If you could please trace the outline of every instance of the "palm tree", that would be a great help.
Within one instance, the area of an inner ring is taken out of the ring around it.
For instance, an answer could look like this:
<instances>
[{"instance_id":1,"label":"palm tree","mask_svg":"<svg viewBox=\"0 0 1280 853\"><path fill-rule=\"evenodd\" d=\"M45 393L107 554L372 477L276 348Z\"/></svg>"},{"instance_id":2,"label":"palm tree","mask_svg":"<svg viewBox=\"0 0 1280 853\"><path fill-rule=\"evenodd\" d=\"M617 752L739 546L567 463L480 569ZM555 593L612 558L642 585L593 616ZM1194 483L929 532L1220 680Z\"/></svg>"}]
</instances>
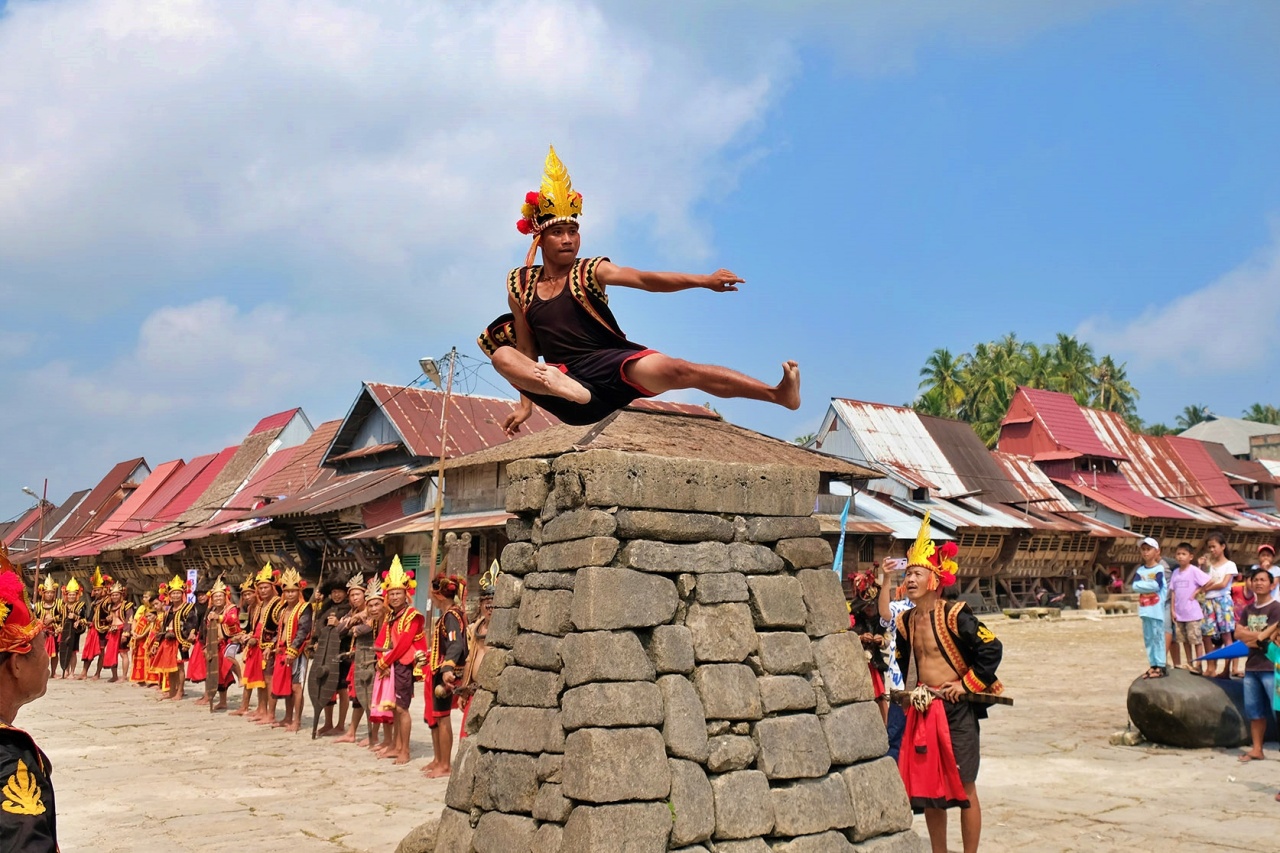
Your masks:
<instances>
[{"instance_id":1,"label":"palm tree","mask_svg":"<svg viewBox=\"0 0 1280 853\"><path fill-rule=\"evenodd\" d=\"M1092 372L1093 394L1090 403L1092 407L1120 414L1127 417L1131 416L1139 394L1127 379L1125 368L1127 363L1116 365L1111 356L1107 354L1097 363Z\"/></svg>"},{"instance_id":2,"label":"palm tree","mask_svg":"<svg viewBox=\"0 0 1280 853\"><path fill-rule=\"evenodd\" d=\"M1177 416L1176 421L1180 431L1188 429L1197 424L1213 419L1213 415L1206 405L1189 405L1184 408L1182 413Z\"/></svg>"},{"instance_id":3,"label":"palm tree","mask_svg":"<svg viewBox=\"0 0 1280 853\"><path fill-rule=\"evenodd\" d=\"M1267 424L1280 425L1280 408L1269 404L1254 403L1242 413L1242 419Z\"/></svg>"},{"instance_id":4,"label":"palm tree","mask_svg":"<svg viewBox=\"0 0 1280 853\"><path fill-rule=\"evenodd\" d=\"M797 437L793 439L793 443L800 446L804 446L810 443L815 437L815 433L809 433Z\"/></svg>"},{"instance_id":5,"label":"palm tree","mask_svg":"<svg viewBox=\"0 0 1280 853\"><path fill-rule=\"evenodd\" d=\"M1043 348L1033 343L1028 342L1023 345L1022 352L1024 359L1024 365L1018 384L1037 389L1046 389L1050 387L1052 377L1053 363L1050 348Z\"/></svg>"},{"instance_id":6,"label":"palm tree","mask_svg":"<svg viewBox=\"0 0 1280 853\"><path fill-rule=\"evenodd\" d=\"M1145 426L1145 434L1152 436L1163 436L1172 435L1177 432L1163 423L1157 423Z\"/></svg>"},{"instance_id":7,"label":"palm tree","mask_svg":"<svg viewBox=\"0 0 1280 853\"><path fill-rule=\"evenodd\" d=\"M947 417L954 417L966 395L961 379L961 360L956 359L947 348L934 349L918 374L922 377L917 387L924 392L921 399L931 394L930 407L936 410L929 413Z\"/></svg>"},{"instance_id":8,"label":"palm tree","mask_svg":"<svg viewBox=\"0 0 1280 853\"><path fill-rule=\"evenodd\" d=\"M911 405L912 409L920 414L931 415L939 417L950 418L954 417L955 411L946 401L940 388L932 387L915 400Z\"/></svg>"},{"instance_id":9,"label":"palm tree","mask_svg":"<svg viewBox=\"0 0 1280 853\"><path fill-rule=\"evenodd\" d=\"M1052 350L1054 390L1069 394L1074 397L1079 404L1086 405L1093 391L1093 380L1092 373L1096 363L1090 344L1080 342L1075 336L1059 332Z\"/></svg>"}]
</instances>

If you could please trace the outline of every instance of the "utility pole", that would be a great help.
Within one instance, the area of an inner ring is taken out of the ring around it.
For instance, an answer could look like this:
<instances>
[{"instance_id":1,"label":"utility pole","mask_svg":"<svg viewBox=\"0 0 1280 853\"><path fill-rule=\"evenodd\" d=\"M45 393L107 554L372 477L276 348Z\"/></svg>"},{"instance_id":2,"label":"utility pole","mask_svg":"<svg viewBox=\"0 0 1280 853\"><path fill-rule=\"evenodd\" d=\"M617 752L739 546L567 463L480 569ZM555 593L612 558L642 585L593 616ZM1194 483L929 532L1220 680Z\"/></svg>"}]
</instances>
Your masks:
<instances>
[{"instance_id":1,"label":"utility pole","mask_svg":"<svg viewBox=\"0 0 1280 853\"><path fill-rule=\"evenodd\" d=\"M448 375L444 389L444 396L441 414L440 431L441 446L438 458L434 512L433 534L428 577L428 583L434 579L436 574L440 539L440 527L443 505L444 483L444 471L447 443L447 419L456 362L457 351L455 346L449 353L449 366Z\"/></svg>"}]
</instances>

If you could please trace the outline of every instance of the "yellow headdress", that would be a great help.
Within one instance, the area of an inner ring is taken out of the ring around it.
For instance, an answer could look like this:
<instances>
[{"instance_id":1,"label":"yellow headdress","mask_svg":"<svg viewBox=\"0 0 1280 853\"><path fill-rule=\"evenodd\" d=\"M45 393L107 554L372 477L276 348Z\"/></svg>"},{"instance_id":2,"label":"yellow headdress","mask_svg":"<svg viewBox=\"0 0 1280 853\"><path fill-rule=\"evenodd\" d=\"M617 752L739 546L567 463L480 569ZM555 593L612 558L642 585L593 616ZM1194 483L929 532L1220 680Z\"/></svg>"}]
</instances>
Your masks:
<instances>
[{"instance_id":1,"label":"yellow headdress","mask_svg":"<svg viewBox=\"0 0 1280 853\"><path fill-rule=\"evenodd\" d=\"M257 574L255 580L255 584L266 583L274 584L277 583L277 577L269 560Z\"/></svg>"},{"instance_id":2,"label":"yellow headdress","mask_svg":"<svg viewBox=\"0 0 1280 853\"><path fill-rule=\"evenodd\" d=\"M91 580L93 588L100 588L103 584L103 576L100 567L95 567Z\"/></svg>"},{"instance_id":3,"label":"yellow headdress","mask_svg":"<svg viewBox=\"0 0 1280 853\"><path fill-rule=\"evenodd\" d=\"M498 560L494 559L486 573L482 575L478 582L480 593L480 598L484 599L493 597L495 593L495 588L497 580L501 573L500 565Z\"/></svg>"},{"instance_id":4,"label":"yellow headdress","mask_svg":"<svg viewBox=\"0 0 1280 853\"><path fill-rule=\"evenodd\" d=\"M176 574L171 581L167 585L167 591L186 591L186 583Z\"/></svg>"},{"instance_id":5,"label":"yellow headdress","mask_svg":"<svg viewBox=\"0 0 1280 853\"><path fill-rule=\"evenodd\" d=\"M280 575L279 582L281 590L300 590L306 585L296 569L292 568L288 568Z\"/></svg>"},{"instance_id":6,"label":"yellow headdress","mask_svg":"<svg viewBox=\"0 0 1280 853\"><path fill-rule=\"evenodd\" d=\"M43 582L41 586L42 591L51 591L56 592L60 587L51 575L46 574Z\"/></svg>"},{"instance_id":7,"label":"yellow headdress","mask_svg":"<svg viewBox=\"0 0 1280 853\"><path fill-rule=\"evenodd\" d=\"M573 190L571 179L565 167L551 146L544 165L544 173L539 190L527 193L521 211L522 217L517 223L517 229L524 234L532 234L535 238L527 256L526 266L531 265L539 242L538 238L541 232L552 225L575 220L582 212L583 195Z\"/></svg>"},{"instance_id":8,"label":"yellow headdress","mask_svg":"<svg viewBox=\"0 0 1280 853\"><path fill-rule=\"evenodd\" d=\"M926 512L915 542L907 549L907 567L921 567L930 571L931 575L928 588L934 590L940 586L950 586L955 583L958 566L954 559L958 551L958 547L954 541L945 542L939 550L929 537L930 527L930 513Z\"/></svg>"},{"instance_id":9,"label":"yellow headdress","mask_svg":"<svg viewBox=\"0 0 1280 853\"><path fill-rule=\"evenodd\" d=\"M256 581L254 574L250 573L239 586L240 592L247 592L255 589Z\"/></svg>"},{"instance_id":10,"label":"yellow headdress","mask_svg":"<svg viewBox=\"0 0 1280 853\"><path fill-rule=\"evenodd\" d=\"M215 581L210 590L210 595L221 593L221 594L226 595L227 591L227 587L224 582L222 574Z\"/></svg>"},{"instance_id":11,"label":"yellow headdress","mask_svg":"<svg viewBox=\"0 0 1280 853\"><path fill-rule=\"evenodd\" d=\"M73 577L71 577L68 582L65 588L65 592L70 593L78 593L81 591L81 587L77 580Z\"/></svg>"},{"instance_id":12,"label":"yellow headdress","mask_svg":"<svg viewBox=\"0 0 1280 853\"><path fill-rule=\"evenodd\" d=\"M108 591L111 593L124 593L124 587L118 582L114 582L111 586Z\"/></svg>"},{"instance_id":13,"label":"yellow headdress","mask_svg":"<svg viewBox=\"0 0 1280 853\"><path fill-rule=\"evenodd\" d=\"M417 585L412 572L404 570L398 555L395 555L389 569L383 576L383 590L388 591L396 589L402 589L412 592Z\"/></svg>"}]
</instances>

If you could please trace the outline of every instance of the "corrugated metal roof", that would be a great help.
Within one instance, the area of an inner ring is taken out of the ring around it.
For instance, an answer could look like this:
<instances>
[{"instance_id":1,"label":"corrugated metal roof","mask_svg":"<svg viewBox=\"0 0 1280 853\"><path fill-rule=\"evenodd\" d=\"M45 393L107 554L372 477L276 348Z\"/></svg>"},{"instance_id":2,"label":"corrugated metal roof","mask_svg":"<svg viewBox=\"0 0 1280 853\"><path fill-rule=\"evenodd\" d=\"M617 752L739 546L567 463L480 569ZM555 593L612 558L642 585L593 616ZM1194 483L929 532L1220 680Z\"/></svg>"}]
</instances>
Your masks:
<instances>
[{"instance_id":1,"label":"corrugated metal roof","mask_svg":"<svg viewBox=\"0 0 1280 853\"><path fill-rule=\"evenodd\" d=\"M1191 520L1191 515L1187 512L1176 509L1168 503L1148 496L1136 490L1123 475L1117 472L1087 472L1073 471L1068 476L1052 477L1054 482L1068 487L1091 499L1119 513L1140 518L1169 518L1181 520Z\"/></svg>"},{"instance_id":2,"label":"corrugated metal roof","mask_svg":"<svg viewBox=\"0 0 1280 853\"><path fill-rule=\"evenodd\" d=\"M301 493L243 514L242 518L277 518L298 515L317 515L359 505L375 499L426 477L428 471L414 472L407 465L388 469L381 469L344 475L334 475L317 483Z\"/></svg>"},{"instance_id":3,"label":"corrugated metal roof","mask_svg":"<svg viewBox=\"0 0 1280 853\"><path fill-rule=\"evenodd\" d=\"M1185 471L1197 482L1202 499L1201 505L1211 507L1244 508L1247 504L1230 484L1224 472L1211 456L1205 444L1196 440L1171 436L1163 438L1163 442L1182 464Z\"/></svg>"},{"instance_id":4,"label":"corrugated metal roof","mask_svg":"<svg viewBox=\"0 0 1280 853\"><path fill-rule=\"evenodd\" d=\"M1222 443L1233 456L1248 456L1250 452L1250 440L1252 436L1280 433L1280 427L1237 418L1221 417L1199 423L1180 433L1180 437Z\"/></svg>"},{"instance_id":5,"label":"corrugated metal roof","mask_svg":"<svg viewBox=\"0 0 1280 853\"><path fill-rule=\"evenodd\" d=\"M146 467L145 458L138 457L115 464L90 493L63 525L58 538L61 543L69 542L94 530L105 521L123 500L122 488L140 467Z\"/></svg>"},{"instance_id":6,"label":"corrugated metal roof","mask_svg":"<svg viewBox=\"0 0 1280 853\"><path fill-rule=\"evenodd\" d=\"M1256 461L1267 469L1273 477L1280 478L1280 460L1260 459Z\"/></svg>"},{"instance_id":7,"label":"corrugated metal roof","mask_svg":"<svg viewBox=\"0 0 1280 853\"><path fill-rule=\"evenodd\" d=\"M1084 416L1081 407L1071 395L1063 393L1025 387L1019 387L1016 394L1021 395L1030 403L1040 423L1060 449L1082 455L1106 458L1116 458L1118 454L1101 440Z\"/></svg>"},{"instance_id":8,"label":"corrugated metal roof","mask_svg":"<svg viewBox=\"0 0 1280 853\"><path fill-rule=\"evenodd\" d=\"M1037 508L1053 512L1075 512L1076 508L1056 487L1047 475L1028 457L992 450L992 459L1004 468L1012 481L1016 484L1023 496Z\"/></svg>"},{"instance_id":9,"label":"corrugated metal roof","mask_svg":"<svg viewBox=\"0 0 1280 853\"><path fill-rule=\"evenodd\" d=\"M259 421L250 431L247 435L255 435L273 430L279 430L285 427L302 409L298 408L293 409L267 416Z\"/></svg>"},{"instance_id":10,"label":"corrugated metal roof","mask_svg":"<svg viewBox=\"0 0 1280 853\"><path fill-rule=\"evenodd\" d=\"M943 451L926 428L919 415L911 409L848 399L834 398L831 404L839 418L843 421L869 461L885 466L922 485L926 484L942 498L968 493L972 490L959 476Z\"/></svg>"},{"instance_id":11,"label":"corrugated metal roof","mask_svg":"<svg viewBox=\"0 0 1280 853\"><path fill-rule=\"evenodd\" d=\"M965 506L954 500L938 500L934 501L903 501L922 516L925 511L930 511L932 519L943 525L950 527L954 530L967 527L972 528L1023 530L1035 529L1046 526L1022 513L1018 513L993 504L979 506L975 500L972 506Z\"/></svg>"},{"instance_id":12,"label":"corrugated metal roof","mask_svg":"<svg viewBox=\"0 0 1280 853\"><path fill-rule=\"evenodd\" d=\"M1228 475L1246 483L1258 483L1267 485L1280 486L1280 479L1267 468L1263 461L1239 459L1232 455L1225 446L1217 442L1208 442L1192 439L1200 443L1217 467ZM1275 464L1280 468L1280 461Z\"/></svg>"},{"instance_id":13,"label":"corrugated metal roof","mask_svg":"<svg viewBox=\"0 0 1280 853\"><path fill-rule=\"evenodd\" d=\"M1064 517L1079 522L1087 528L1092 536L1099 538L1116 538L1127 539L1140 538L1141 534L1110 525L1086 514L1080 513L1063 513Z\"/></svg>"},{"instance_id":14,"label":"corrugated metal roof","mask_svg":"<svg viewBox=\"0 0 1280 853\"><path fill-rule=\"evenodd\" d=\"M303 444L299 445L290 462L268 480L259 485L261 490L254 493L254 497L268 497L276 499L297 494L313 485L322 474L331 470L320 467L320 463L342 422L340 418L321 423Z\"/></svg>"},{"instance_id":15,"label":"corrugated metal roof","mask_svg":"<svg viewBox=\"0 0 1280 853\"><path fill-rule=\"evenodd\" d=\"M1024 495L1010 476L1009 471L992 457L992 453L978 437L970 425L962 421L929 416L919 416L920 421L935 441L969 491L981 493L985 499L998 503L1015 504L1025 500Z\"/></svg>"},{"instance_id":16,"label":"corrugated metal roof","mask_svg":"<svg viewBox=\"0 0 1280 853\"><path fill-rule=\"evenodd\" d=\"M856 516L880 523L890 528L895 539L914 540L919 533L922 518L911 514L890 504L862 492L855 501L855 511L851 513L851 518ZM949 540L954 538L952 534L930 523L930 537L935 541Z\"/></svg>"},{"instance_id":17,"label":"corrugated metal roof","mask_svg":"<svg viewBox=\"0 0 1280 853\"><path fill-rule=\"evenodd\" d=\"M1121 472L1134 488L1150 497L1174 500L1180 503L1199 503L1204 497L1196 484L1188 481L1164 444L1154 437L1134 433L1121 416L1115 413L1085 408L1081 412L1102 441L1113 451L1124 458L1119 467Z\"/></svg>"},{"instance_id":18,"label":"corrugated metal roof","mask_svg":"<svg viewBox=\"0 0 1280 853\"><path fill-rule=\"evenodd\" d=\"M159 522L166 523L175 522L195 503L234 455L238 447L232 446L214 454L208 454L192 459L184 470L190 474L186 482L175 494L156 517Z\"/></svg>"},{"instance_id":19,"label":"corrugated metal roof","mask_svg":"<svg viewBox=\"0 0 1280 853\"><path fill-rule=\"evenodd\" d=\"M408 451L414 456L424 458L437 458L441 450L440 424L445 395L441 391L376 383L366 383L365 388L399 433ZM457 457L505 443L510 440L502 430L502 422L518 407L518 402L507 399L454 393L450 395L447 425L448 442L445 451L446 458ZM536 406L532 415L522 426L522 431L534 433L560 422ZM335 441L340 441L346 424Z\"/></svg>"},{"instance_id":20,"label":"corrugated metal roof","mask_svg":"<svg viewBox=\"0 0 1280 853\"><path fill-rule=\"evenodd\" d=\"M345 539L371 539L391 535L432 532L435 526L433 509L398 519L379 526L366 529L341 537ZM507 520L517 517L512 514L500 511L441 515L440 530L472 530L504 527Z\"/></svg>"},{"instance_id":21,"label":"corrugated metal roof","mask_svg":"<svg viewBox=\"0 0 1280 853\"><path fill-rule=\"evenodd\" d=\"M38 537L38 523L44 513L42 511L43 505L38 503L37 506L31 508L23 514L11 527L3 539L3 544L7 547L11 545L33 528L37 528L34 532Z\"/></svg>"}]
</instances>

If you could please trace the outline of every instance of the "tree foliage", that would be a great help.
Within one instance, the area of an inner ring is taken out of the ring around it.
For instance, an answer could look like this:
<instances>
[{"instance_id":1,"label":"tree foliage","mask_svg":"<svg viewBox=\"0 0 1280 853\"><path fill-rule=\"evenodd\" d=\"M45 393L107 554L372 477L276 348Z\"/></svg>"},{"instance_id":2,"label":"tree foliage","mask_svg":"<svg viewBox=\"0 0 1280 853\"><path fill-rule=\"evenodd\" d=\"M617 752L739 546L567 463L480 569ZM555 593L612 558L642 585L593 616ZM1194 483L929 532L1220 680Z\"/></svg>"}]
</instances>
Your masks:
<instances>
[{"instance_id":1,"label":"tree foliage","mask_svg":"<svg viewBox=\"0 0 1280 853\"><path fill-rule=\"evenodd\" d=\"M1255 403L1243 412L1241 417L1246 420L1267 424L1280 425L1280 408L1269 404Z\"/></svg>"},{"instance_id":2,"label":"tree foliage","mask_svg":"<svg viewBox=\"0 0 1280 853\"><path fill-rule=\"evenodd\" d=\"M1179 430L1185 430L1200 423L1208 421L1213 419L1213 415L1207 405L1202 405L1193 404L1185 407L1181 413L1176 417L1176 422Z\"/></svg>"},{"instance_id":3,"label":"tree foliage","mask_svg":"<svg viewBox=\"0 0 1280 853\"><path fill-rule=\"evenodd\" d=\"M1135 426L1140 425L1134 410L1140 393L1127 379L1125 362L1117 363L1109 354L1097 359L1090 345L1060 332L1054 342L1043 345L1020 341L1012 332L995 341L976 344L972 352L954 356L948 349L935 349L920 370L919 395L911 406L920 413L960 419L969 423L989 447L994 445L999 434L999 426L1019 385L1068 393L1082 405L1119 413Z\"/></svg>"}]
</instances>

